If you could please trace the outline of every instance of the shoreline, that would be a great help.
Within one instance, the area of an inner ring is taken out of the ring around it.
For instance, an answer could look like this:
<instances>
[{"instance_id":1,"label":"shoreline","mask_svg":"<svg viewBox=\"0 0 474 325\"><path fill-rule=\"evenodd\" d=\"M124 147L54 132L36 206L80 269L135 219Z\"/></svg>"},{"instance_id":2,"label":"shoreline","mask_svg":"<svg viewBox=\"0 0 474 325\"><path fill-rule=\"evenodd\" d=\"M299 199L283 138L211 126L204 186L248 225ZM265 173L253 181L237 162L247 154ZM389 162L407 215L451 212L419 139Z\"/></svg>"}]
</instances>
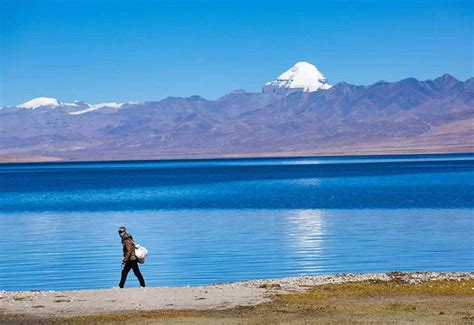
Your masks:
<instances>
[{"instance_id":1,"label":"shoreline","mask_svg":"<svg viewBox=\"0 0 474 325\"><path fill-rule=\"evenodd\" d=\"M204 154L176 155L165 155L160 158L140 157L125 160L120 158L106 157L102 159L90 159L88 160L76 159L54 156L24 156L12 154L0 154L0 165L15 164L34 164L41 163L48 164L103 163L143 162L163 162L182 161L221 160L255 159L290 158L350 157L377 156L381 157L405 155L407 156L430 155L445 155L468 154L474 154L474 145L463 145L457 146L456 145L449 147L409 148L389 148L380 150L376 149L363 149L351 151L339 150L330 150L324 151L312 150L251 153Z\"/></svg>"},{"instance_id":2,"label":"shoreline","mask_svg":"<svg viewBox=\"0 0 474 325\"><path fill-rule=\"evenodd\" d=\"M342 274L292 277L277 279L267 279L238 282L195 287L156 287L121 289L116 288L108 289L61 291L0 291L0 322L18 319L63 319L73 317L81 317L116 314L121 313L146 313L168 311L216 311L247 307L255 307L259 305L272 302L274 298L279 295L305 293L308 289L328 285L342 285L352 283L378 284L382 283L397 283L409 285L415 285L428 282L453 281L474 281L474 272L391 272L389 273ZM471 290L474 296L474 286Z\"/></svg>"}]
</instances>

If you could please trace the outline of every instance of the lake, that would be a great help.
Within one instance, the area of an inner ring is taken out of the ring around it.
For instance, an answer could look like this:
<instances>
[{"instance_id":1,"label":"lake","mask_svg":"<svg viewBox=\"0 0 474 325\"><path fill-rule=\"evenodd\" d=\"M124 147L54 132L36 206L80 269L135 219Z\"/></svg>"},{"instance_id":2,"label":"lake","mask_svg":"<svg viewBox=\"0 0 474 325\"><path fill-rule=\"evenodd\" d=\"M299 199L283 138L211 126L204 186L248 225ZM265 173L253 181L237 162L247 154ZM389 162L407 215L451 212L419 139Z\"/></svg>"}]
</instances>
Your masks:
<instances>
[{"instance_id":1,"label":"lake","mask_svg":"<svg viewBox=\"0 0 474 325\"><path fill-rule=\"evenodd\" d=\"M334 273L402 271L474 271L474 154L453 155L373 156L175 161L11 164L0 165L0 248L4 255L0 268L0 290L52 290L117 287L120 275L122 250L117 228L123 223L138 242L147 247L150 253L147 262L140 267L149 286L181 286L266 278ZM130 272L126 287L138 287L137 279Z\"/></svg>"}]
</instances>

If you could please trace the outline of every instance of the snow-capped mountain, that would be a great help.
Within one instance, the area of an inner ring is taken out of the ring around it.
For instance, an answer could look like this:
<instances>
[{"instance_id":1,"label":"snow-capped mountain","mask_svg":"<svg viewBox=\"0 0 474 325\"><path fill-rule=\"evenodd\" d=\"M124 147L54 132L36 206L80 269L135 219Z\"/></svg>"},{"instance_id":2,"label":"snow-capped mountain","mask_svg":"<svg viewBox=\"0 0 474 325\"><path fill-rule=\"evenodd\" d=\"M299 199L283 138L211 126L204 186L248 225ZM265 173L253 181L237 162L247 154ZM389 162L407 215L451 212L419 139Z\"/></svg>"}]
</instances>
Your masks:
<instances>
[{"instance_id":1,"label":"snow-capped mountain","mask_svg":"<svg viewBox=\"0 0 474 325\"><path fill-rule=\"evenodd\" d=\"M85 113L97 110L103 108L107 108L118 109L125 105L129 105L138 104L135 102L126 102L122 103L112 102L93 104L89 104L83 101L76 100L71 103L62 102L54 98L44 97L39 97L30 100L22 104L16 106L17 108L30 109L35 109L43 107L47 107L62 108L70 110L69 114L76 115Z\"/></svg>"},{"instance_id":2,"label":"snow-capped mountain","mask_svg":"<svg viewBox=\"0 0 474 325\"><path fill-rule=\"evenodd\" d=\"M327 81L325 77L314 65L307 62L298 62L289 69L280 75L276 80L266 83L263 88L263 93L269 93L285 95L296 91L313 92L322 89L328 89L332 87ZM89 104L83 101L76 100L71 103L62 102L54 98L44 97L38 97L16 106L17 108L36 109L42 107L47 107L64 108L70 110L68 114L77 115L95 111L102 108L120 109L125 105L134 105L140 103L132 102L110 102L94 104Z\"/></svg>"},{"instance_id":3,"label":"snow-capped mountain","mask_svg":"<svg viewBox=\"0 0 474 325\"><path fill-rule=\"evenodd\" d=\"M149 159L210 157L225 157L243 155L305 153L339 154L345 152L354 154L379 152L382 148L387 152L424 152L431 150L438 152L472 152L474 147L474 77L462 82L447 74L433 80L420 80L409 78L395 82L379 82L363 87L341 82L326 90L309 92L314 88L308 87L282 88L281 96L271 93L236 91L215 100L207 100L199 96L183 97L171 97L158 101L147 101L139 103L102 103L93 105L78 101L68 103L53 99L34 99L21 106L33 108L7 107L0 110L0 162L37 156L68 160ZM286 78L292 81L300 78ZM320 90L329 87L327 83Z\"/></svg>"},{"instance_id":4,"label":"snow-capped mountain","mask_svg":"<svg viewBox=\"0 0 474 325\"><path fill-rule=\"evenodd\" d=\"M17 107L22 108L31 109L35 109L44 106L48 106L57 107L62 105L62 103L56 99L55 98L43 97L37 97L39 98L35 98L17 106Z\"/></svg>"},{"instance_id":5,"label":"snow-capped mountain","mask_svg":"<svg viewBox=\"0 0 474 325\"><path fill-rule=\"evenodd\" d=\"M103 108L109 108L118 109L122 107L124 105L129 105L138 104L135 102L128 102L122 103L110 102L108 103L90 104L86 104L87 106L86 108L78 111L70 112L71 115L77 115L86 113L97 110Z\"/></svg>"},{"instance_id":6,"label":"snow-capped mountain","mask_svg":"<svg viewBox=\"0 0 474 325\"><path fill-rule=\"evenodd\" d=\"M266 83L263 88L263 93L270 93L283 94L294 91L300 91L313 92L322 89L328 89L332 87L327 81L325 77L314 65L307 62L298 62L289 69L280 75L276 80Z\"/></svg>"}]
</instances>

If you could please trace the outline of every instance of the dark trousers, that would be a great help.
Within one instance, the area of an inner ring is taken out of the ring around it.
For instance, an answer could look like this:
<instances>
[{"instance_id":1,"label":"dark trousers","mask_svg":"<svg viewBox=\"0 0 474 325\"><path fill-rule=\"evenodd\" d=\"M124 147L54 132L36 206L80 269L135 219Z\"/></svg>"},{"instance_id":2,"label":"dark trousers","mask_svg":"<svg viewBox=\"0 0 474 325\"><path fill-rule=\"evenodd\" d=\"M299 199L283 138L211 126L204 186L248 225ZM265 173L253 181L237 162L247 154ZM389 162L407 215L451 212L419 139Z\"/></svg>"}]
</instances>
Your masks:
<instances>
[{"instance_id":1,"label":"dark trousers","mask_svg":"<svg viewBox=\"0 0 474 325\"><path fill-rule=\"evenodd\" d=\"M137 260L133 261L128 261L125 265L122 270L120 283L118 287L123 288L125 284L129 271L132 269L140 284L140 286L145 287L145 282L143 277L139 269Z\"/></svg>"}]
</instances>

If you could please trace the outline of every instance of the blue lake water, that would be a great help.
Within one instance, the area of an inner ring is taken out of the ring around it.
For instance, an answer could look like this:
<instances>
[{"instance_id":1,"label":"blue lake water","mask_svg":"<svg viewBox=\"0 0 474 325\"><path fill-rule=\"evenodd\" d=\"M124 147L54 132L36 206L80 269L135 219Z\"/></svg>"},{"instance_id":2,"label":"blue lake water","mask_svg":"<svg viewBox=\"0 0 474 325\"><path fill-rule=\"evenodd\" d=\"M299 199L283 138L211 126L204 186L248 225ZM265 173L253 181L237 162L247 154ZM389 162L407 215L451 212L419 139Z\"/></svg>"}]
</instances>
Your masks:
<instances>
[{"instance_id":1,"label":"blue lake water","mask_svg":"<svg viewBox=\"0 0 474 325\"><path fill-rule=\"evenodd\" d=\"M220 282L310 274L404 270L409 271L474 271L474 155L375 156L272 159L245 159L148 162L15 164L0 165L0 249L5 255L0 266L0 290L49 290L116 287L120 276L121 244L116 231L119 225L126 224L136 241L147 247L150 252L147 262L141 268L148 286L199 285ZM127 287L139 286L131 272Z\"/></svg>"}]
</instances>

